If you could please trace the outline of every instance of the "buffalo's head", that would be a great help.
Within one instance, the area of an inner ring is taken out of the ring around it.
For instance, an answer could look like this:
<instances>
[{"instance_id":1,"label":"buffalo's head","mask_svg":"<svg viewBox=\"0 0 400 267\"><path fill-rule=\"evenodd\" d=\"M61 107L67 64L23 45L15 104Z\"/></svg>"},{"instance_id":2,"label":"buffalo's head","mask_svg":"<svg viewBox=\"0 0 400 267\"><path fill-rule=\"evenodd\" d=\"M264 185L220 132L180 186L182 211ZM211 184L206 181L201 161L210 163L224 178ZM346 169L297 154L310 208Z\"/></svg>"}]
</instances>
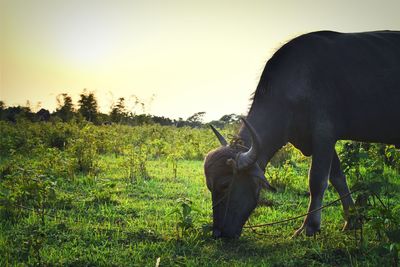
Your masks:
<instances>
[{"instance_id":1,"label":"buffalo's head","mask_svg":"<svg viewBox=\"0 0 400 267\"><path fill-rule=\"evenodd\" d=\"M226 237L231 238L240 236L243 227L246 221L256 206L258 201L260 190L264 187L272 189L257 162L260 148L260 139L253 127L244 119L242 119L250 133L251 139L251 147L249 148L237 144L229 145L225 139L215 128L210 126L219 140L222 146L208 153L205 160L204 166L207 186L212 195L213 211L213 237Z\"/></svg>"}]
</instances>

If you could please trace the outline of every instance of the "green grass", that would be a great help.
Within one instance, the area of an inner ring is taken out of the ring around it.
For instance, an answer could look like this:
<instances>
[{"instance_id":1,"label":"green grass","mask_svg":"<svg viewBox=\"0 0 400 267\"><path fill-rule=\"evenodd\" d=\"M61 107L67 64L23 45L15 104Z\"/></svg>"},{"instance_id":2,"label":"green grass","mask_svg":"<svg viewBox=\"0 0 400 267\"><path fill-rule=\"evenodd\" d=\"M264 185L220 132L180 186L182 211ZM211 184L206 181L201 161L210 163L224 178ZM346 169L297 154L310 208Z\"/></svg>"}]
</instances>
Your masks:
<instances>
[{"instance_id":1,"label":"green grass","mask_svg":"<svg viewBox=\"0 0 400 267\"><path fill-rule=\"evenodd\" d=\"M268 228L258 229L257 234L246 228L239 240L216 240L201 226L212 223L210 194L206 188L201 161L179 161L177 177L175 179L171 164L164 160L148 161L147 168L149 178L145 179L139 178L133 182L126 179L126 172L121 166L123 157L104 156L100 160L101 172L96 178L82 175L70 180L60 181L56 184L57 199L43 223L35 212L26 211L15 220L1 218L0 231L0 265L51 265L88 266L155 266L157 258L160 258L160 266L357 266L386 266L392 263L387 251L374 240L374 234L366 229L364 234L367 241L362 247L355 237L354 232L340 232L343 223L341 206L337 205L323 211L322 233L313 238L302 237L291 239L294 230L301 225L301 220ZM274 221L304 213L308 202L305 170L303 166L300 172L305 174L292 177L293 183L274 194L263 192L262 199L268 200L273 206L259 206L250 218L252 224ZM177 231L178 215L172 211L179 207L178 198L189 198L192 202L193 227L182 235ZM338 195L329 187L325 196L325 203L334 200ZM390 201L400 202L397 197Z\"/></svg>"}]
</instances>

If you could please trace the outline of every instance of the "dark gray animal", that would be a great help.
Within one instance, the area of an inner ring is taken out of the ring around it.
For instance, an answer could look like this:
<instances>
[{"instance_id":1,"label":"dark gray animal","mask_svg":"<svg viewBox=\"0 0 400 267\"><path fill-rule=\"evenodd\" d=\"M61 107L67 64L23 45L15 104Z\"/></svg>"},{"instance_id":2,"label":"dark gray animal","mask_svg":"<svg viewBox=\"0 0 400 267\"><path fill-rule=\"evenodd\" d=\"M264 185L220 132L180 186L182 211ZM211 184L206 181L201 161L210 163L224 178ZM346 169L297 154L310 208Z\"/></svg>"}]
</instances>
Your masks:
<instances>
[{"instance_id":1,"label":"dark gray animal","mask_svg":"<svg viewBox=\"0 0 400 267\"><path fill-rule=\"evenodd\" d=\"M270 187L264 175L265 168L273 155L284 145L289 142L307 156L312 156L312 162L309 173L309 182L310 198L309 211L321 207L324 193L329 181L341 196L346 195L349 191L335 148L337 140L351 140L400 145L400 31L382 31L358 33L342 33L327 31L320 31L299 36L282 46L267 63L261 77L249 112L238 134L245 145L228 145L224 138L212 128L223 146L208 153L204 164L207 185L212 194L213 208L213 236L218 237L239 237L244 224L256 206L260 190L263 186ZM295 234L299 234L305 229L306 235L311 236L320 230L321 211L309 214ZM354 202L349 195L342 200L345 216Z\"/></svg>"}]
</instances>

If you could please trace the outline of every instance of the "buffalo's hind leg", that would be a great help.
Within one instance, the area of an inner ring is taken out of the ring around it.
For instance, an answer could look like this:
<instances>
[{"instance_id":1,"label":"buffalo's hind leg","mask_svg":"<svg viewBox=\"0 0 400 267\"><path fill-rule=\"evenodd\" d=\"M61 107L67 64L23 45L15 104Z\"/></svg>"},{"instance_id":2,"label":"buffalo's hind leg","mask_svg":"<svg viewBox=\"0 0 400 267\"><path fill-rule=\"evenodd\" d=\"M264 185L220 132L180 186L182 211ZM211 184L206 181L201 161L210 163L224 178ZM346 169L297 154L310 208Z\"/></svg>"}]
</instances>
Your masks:
<instances>
[{"instance_id":1,"label":"buffalo's hind leg","mask_svg":"<svg viewBox=\"0 0 400 267\"><path fill-rule=\"evenodd\" d=\"M343 230L347 230L356 228L358 226L349 223L348 217L349 219L349 211L350 207L354 206L354 202L351 196L346 180L346 178L340 167L340 161L336 152L336 150L333 155L329 180L340 196L341 197L345 197L341 201L343 208L344 212L345 222Z\"/></svg>"},{"instance_id":2,"label":"buffalo's hind leg","mask_svg":"<svg viewBox=\"0 0 400 267\"><path fill-rule=\"evenodd\" d=\"M294 236L299 235L304 229L307 236L311 236L320 231L321 217L321 210L310 213L312 211L320 208L322 205L323 196L328 184L328 179L330 172L332 159L334 152L335 141L330 138L323 137L321 138L315 138L313 141L312 161L309 173L310 202L308 209L309 214L306 217L301 227L295 232Z\"/></svg>"}]
</instances>

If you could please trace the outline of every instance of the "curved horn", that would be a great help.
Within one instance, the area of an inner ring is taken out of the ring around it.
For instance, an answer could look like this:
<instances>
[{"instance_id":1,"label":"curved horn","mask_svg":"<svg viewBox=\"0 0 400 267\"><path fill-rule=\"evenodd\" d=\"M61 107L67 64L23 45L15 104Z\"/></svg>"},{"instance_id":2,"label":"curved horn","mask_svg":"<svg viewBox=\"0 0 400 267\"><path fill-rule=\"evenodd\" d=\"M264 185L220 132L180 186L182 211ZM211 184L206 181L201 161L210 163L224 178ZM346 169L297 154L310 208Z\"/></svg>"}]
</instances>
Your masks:
<instances>
[{"instance_id":1,"label":"curved horn","mask_svg":"<svg viewBox=\"0 0 400 267\"><path fill-rule=\"evenodd\" d=\"M259 153L260 146L261 142L259 137L255 130L247 120L243 118L241 118L244 123L244 124L249 131L250 132L251 140L251 145L250 149L246 152L242 153L239 154L237 160L237 168L238 170L242 170L247 168L254 164L257 160Z\"/></svg>"},{"instance_id":2,"label":"curved horn","mask_svg":"<svg viewBox=\"0 0 400 267\"><path fill-rule=\"evenodd\" d=\"M214 126L210 124L210 126L214 133L217 137L222 146L227 146L228 144L228 143L225 139Z\"/></svg>"}]
</instances>

